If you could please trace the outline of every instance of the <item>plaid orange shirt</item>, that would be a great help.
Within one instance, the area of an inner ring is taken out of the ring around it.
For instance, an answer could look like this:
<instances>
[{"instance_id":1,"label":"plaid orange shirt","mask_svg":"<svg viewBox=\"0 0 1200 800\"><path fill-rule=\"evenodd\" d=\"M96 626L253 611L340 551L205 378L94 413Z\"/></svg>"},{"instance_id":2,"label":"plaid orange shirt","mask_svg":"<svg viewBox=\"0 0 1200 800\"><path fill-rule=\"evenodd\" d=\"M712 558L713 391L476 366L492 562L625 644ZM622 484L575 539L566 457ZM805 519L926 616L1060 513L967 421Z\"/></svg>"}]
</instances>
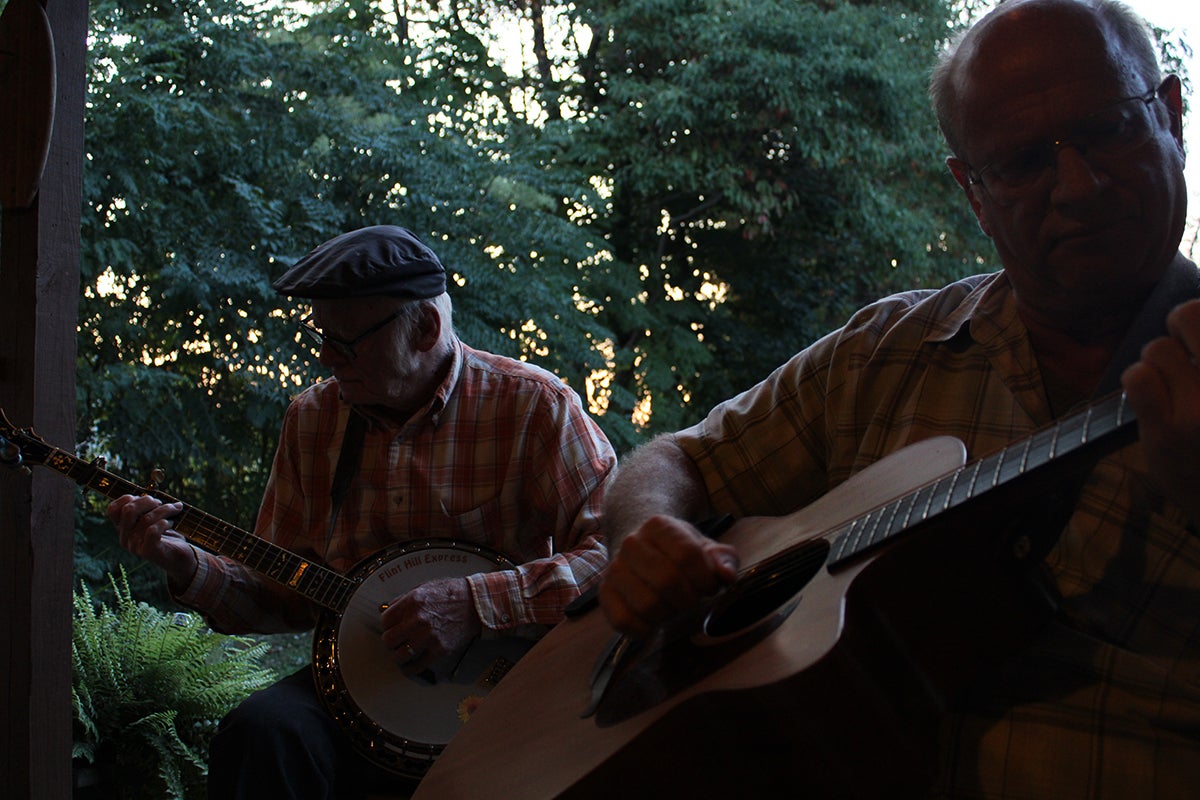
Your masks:
<instances>
[{"instance_id":1,"label":"plaid orange shirt","mask_svg":"<svg viewBox=\"0 0 1200 800\"><path fill-rule=\"evenodd\" d=\"M361 461L330 536L331 488L350 409L340 398L336 378L305 389L289 406L255 529L256 534L294 553L342 573L384 547L410 539L451 538L489 547L520 566L468 577L476 607L486 627L497 629L550 625L560 620L565 606L599 576L608 556L598 532L598 507L617 458L603 433L584 411L576 394L551 373L523 362L478 351L458 342L451 370L428 406L401 427L371 417L364 437ZM311 628L315 607L297 594L228 559L198 550L200 566L191 584L177 598L204 613L215 629L227 632L271 632Z\"/></svg>"},{"instance_id":2,"label":"plaid orange shirt","mask_svg":"<svg viewBox=\"0 0 1200 800\"><path fill-rule=\"evenodd\" d=\"M1071 519L1047 560L1064 600L1052 626L998 674L976 684L960 712L947 721L942 776L932 795L960 798L1194 798L1200 788L1200 542L1181 511L1149 486L1140 445L1133 444L1100 461L1090 475ZM973 461L1003 448L1053 421L1046 390L1005 274L969 278L938 291L909 292L863 308L846 326L790 360L765 382L715 408L703 422L677 434L677 440L700 468L717 514L782 515L802 507L887 454L913 442L948 433L963 440Z\"/></svg>"}]
</instances>

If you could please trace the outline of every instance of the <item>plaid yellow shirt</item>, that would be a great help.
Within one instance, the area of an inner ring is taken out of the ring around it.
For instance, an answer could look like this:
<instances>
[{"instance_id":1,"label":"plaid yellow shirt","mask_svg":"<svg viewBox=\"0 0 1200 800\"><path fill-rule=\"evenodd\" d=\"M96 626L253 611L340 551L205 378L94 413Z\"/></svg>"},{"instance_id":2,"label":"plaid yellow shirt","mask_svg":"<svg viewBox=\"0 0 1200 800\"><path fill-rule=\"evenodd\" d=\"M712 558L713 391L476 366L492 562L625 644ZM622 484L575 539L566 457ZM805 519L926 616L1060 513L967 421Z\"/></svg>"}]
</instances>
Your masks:
<instances>
[{"instance_id":1,"label":"plaid yellow shirt","mask_svg":"<svg viewBox=\"0 0 1200 800\"><path fill-rule=\"evenodd\" d=\"M598 536L598 512L605 484L617 460L605 436L583 410L577 395L551 373L521 362L471 349L459 342L451 370L429 405L401 427L372 418L364 437L361 461L330 534L331 488L350 408L339 399L337 380L326 380L300 393L287 410L274 463L255 527L256 534L294 553L343 573L384 547L410 539L449 538L482 545L505 555L518 568L469 576L475 604L485 625L496 630L557 623L566 604L597 578L606 561L606 548ZM205 613L213 627L226 632L265 632L308 629L314 620L311 603L261 575L227 559L200 551L200 569L178 600Z\"/></svg>"},{"instance_id":2,"label":"plaid yellow shirt","mask_svg":"<svg viewBox=\"0 0 1200 800\"><path fill-rule=\"evenodd\" d=\"M1139 444L1105 457L1091 473L1070 522L1047 560L1064 601L1052 626L997 675L976 683L959 712L946 723L942 774L934 796L997 798L1179 798L1200 796L1200 543L1179 509L1149 489ZM911 292L882 300L862 310L844 327L792 359L761 384L715 408L704 421L676 435L703 474L717 512L738 515L782 515L802 507L882 457L912 442L947 433L963 440L972 460L996 451L1053 421L1047 394L1005 275L974 277L937 291Z\"/></svg>"}]
</instances>

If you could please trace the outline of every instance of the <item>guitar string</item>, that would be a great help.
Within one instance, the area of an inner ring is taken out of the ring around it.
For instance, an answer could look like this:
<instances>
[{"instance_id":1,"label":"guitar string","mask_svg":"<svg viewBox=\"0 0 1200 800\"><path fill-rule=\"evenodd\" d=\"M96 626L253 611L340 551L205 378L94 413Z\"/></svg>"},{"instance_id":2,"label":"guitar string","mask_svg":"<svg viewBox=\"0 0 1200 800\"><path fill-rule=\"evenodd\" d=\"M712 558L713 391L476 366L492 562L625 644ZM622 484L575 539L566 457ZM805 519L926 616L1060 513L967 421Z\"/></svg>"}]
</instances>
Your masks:
<instances>
[{"instance_id":1,"label":"guitar string","mask_svg":"<svg viewBox=\"0 0 1200 800\"><path fill-rule=\"evenodd\" d=\"M925 522L972 499L982 492L987 492L1027 474L1030 468L1030 458L1045 449L1045 456L1034 460L1034 468L1073 452L1093 438L1114 431L1124 426L1124 396L1118 393L1029 437L1021 442L959 469L863 515L833 528L816 538L835 541L831 549L808 546L817 539L810 539L792 546L760 562L738 577L743 591L751 592L814 569L813 555L818 551L831 565L856 555L910 529L911 515L922 492L929 492L929 497L917 523ZM965 492L957 499L953 494L963 473L974 470ZM986 464L992 475L986 487L980 488L978 476ZM1006 472L1006 460L1015 448L1021 451L1020 459ZM863 543L862 538L869 522L870 532ZM1097 431L1097 410L1103 429ZM901 520L901 512L907 502L908 509ZM881 529L880 522L885 518L889 521ZM943 498L939 508L935 502L939 497ZM987 463L995 460L994 469Z\"/></svg>"}]
</instances>

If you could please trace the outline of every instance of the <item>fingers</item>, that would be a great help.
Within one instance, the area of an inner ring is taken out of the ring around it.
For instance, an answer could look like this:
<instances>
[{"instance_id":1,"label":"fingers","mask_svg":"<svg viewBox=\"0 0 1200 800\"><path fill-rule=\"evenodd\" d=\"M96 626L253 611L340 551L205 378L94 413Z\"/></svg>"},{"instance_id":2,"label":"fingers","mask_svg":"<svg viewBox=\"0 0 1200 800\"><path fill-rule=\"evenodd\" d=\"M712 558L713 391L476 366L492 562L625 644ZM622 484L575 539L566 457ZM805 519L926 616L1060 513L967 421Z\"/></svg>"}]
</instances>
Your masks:
<instances>
[{"instance_id":1,"label":"fingers","mask_svg":"<svg viewBox=\"0 0 1200 800\"><path fill-rule=\"evenodd\" d=\"M117 529L121 546L142 557L152 557L165 534L173 529L173 520L183 509L182 502L164 503L153 497L146 495L139 496L125 495L111 502L106 513Z\"/></svg>"},{"instance_id":2,"label":"fingers","mask_svg":"<svg viewBox=\"0 0 1200 800\"><path fill-rule=\"evenodd\" d=\"M480 632L482 624L475 612L468 582L463 578L449 578L426 582L394 600L381 614L383 642L393 654L394 659L410 674L422 671L441 658L462 652Z\"/></svg>"},{"instance_id":3,"label":"fingers","mask_svg":"<svg viewBox=\"0 0 1200 800\"><path fill-rule=\"evenodd\" d=\"M394 660L410 674L424 670L434 659L425 651L418 649L408 642L401 642L394 650Z\"/></svg>"},{"instance_id":4,"label":"fingers","mask_svg":"<svg viewBox=\"0 0 1200 800\"><path fill-rule=\"evenodd\" d=\"M652 518L624 540L610 564L600 591L600 604L611 624L619 631L636 636L646 636L664 621L696 607L705 599L736 578L737 556L734 549L705 537L691 525L676 519L661 516Z\"/></svg>"},{"instance_id":5,"label":"fingers","mask_svg":"<svg viewBox=\"0 0 1200 800\"><path fill-rule=\"evenodd\" d=\"M428 655L426 647L418 642L416 633L403 621L409 616L405 614L397 614L396 609L400 607L403 597L389 605L381 618L385 620L385 625L382 637L385 646L391 651L393 659L400 667L414 665ZM400 620L399 624L386 624L390 614L392 619Z\"/></svg>"},{"instance_id":6,"label":"fingers","mask_svg":"<svg viewBox=\"0 0 1200 800\"><path fill-rule=\"evenodd\" d=\"M1200 300L1192 300L1176 307L1168 314L1167 321L1168 334L1180 342L1191 356L1194 363L1196 355L1200 353Z\"/></svg>"},{"instance_id":7,"label":"fingers","mask_svg":"<svg viewBox=\"0 0 1200 800\"><path fill-rule=\"evenodd\" d=\"M1200 522L1200 301L1191 301L1175 308L1167 317L1168 335L1151 341L1143 348L1139 361L1126 369L1122 376L1122 385L1138 419L1138 433L1152 481L1157 490L1182 508L1191 519Z\"/></svg>"},{"instance_id":8,"label":"fingers","mask_svg":"<svg viewBox=\"0 0 1200 800\"><path fill-rule=\"evenodd\" d=\"M1168 336L1153 340L1143 348L1139 361L1127 368L1122 376L1122 384L1130 403L1138 415L1143 437L1186 438L1196 435L1200 417L1197 412L1200 407L1200 301L1191 301L1175 308L1167 317Z\"/></svg>"},{"instance_id":9,"label":"fingers","mask_svg":"<svg viewBox=\"0 0 1200 800\"><path fill-rule=\"evenodd\" d=\"M429 646L420 644L415 636L411 641L392 636L396 643L389 645L393 661L400 667L406 675L413 676L430 668L434 663L448 655L436 644L436 640L428 640Z\"/></svg>"},{"instance_id":10,"label":"fingers","mask_svg":"<svg viewBox=\"0 0 1200 800\"><path fill-rule=\"evenodd\" d=\"M1122 385L1129 401L1143 424L1151 424L1171 416L1173 404L1171 375L1187 364L1187 356L1180 343L1171 338L1163 338L1154 341L1144 347L1140 360L1126 369L1122 376Z\"/></svg>"},{"instance_id":11,"label":"fingers","mask_svg":"<svg viewBox=\"0 0 1200 800\"><path fill-rule=\"evenodd\" d=\"M382 639L384 644L392 654L394 662L402 666L412 663L425 648L413 642L416 637L415 627L409 622L413 616L412 609L405 606L412 606L411 599L407 595L394 599L381 614L381 620L383 627Z\"/></svg>"},{"instance_id":12,"label":"fingers","mask_svg":"<svg viewBox=\"0 0 1200 800\"><path fill-rule=\"evenodd\" d=\"M166 517L178 510L179 504L168 505L149 495L124 495L111 502L107 510L108 517L119 529L126 530L131 529L139 525L146 525ZM164 508L169 509L164 513L157 513ZM147 517L152 512L155 516Z\"/></svg>"}]
</instances>

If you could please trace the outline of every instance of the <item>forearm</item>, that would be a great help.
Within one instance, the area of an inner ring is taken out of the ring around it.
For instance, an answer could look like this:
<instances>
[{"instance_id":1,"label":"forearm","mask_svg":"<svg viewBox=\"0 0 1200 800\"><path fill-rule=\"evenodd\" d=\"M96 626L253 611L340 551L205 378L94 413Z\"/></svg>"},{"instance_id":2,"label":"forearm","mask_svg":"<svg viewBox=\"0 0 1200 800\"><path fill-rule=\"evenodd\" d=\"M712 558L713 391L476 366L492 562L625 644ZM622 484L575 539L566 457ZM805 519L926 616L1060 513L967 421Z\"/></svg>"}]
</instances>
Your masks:
<instances>
[{"instance_id":1,"label":"forearm","mask_svg":"<svg viewBox=\"0 0 1200 800\"><path fill-rule=\"evenodd\" d=\"M610 552L615 552L622 540L649 519L659 514L689 521L699 520L711 516L711 507L703 479L697 467L670 435L657 437L639 448L621 463L615 479L608 491L604 508L604 527Z\"/></svg>"},{"instance_id":2,"label":"forearm","mask_svg":"<svg viewBox=\"0 0 1200 800\"><path fill-rule=\"evenodd\" d=\"M657 625L687 609L736 578L737 558L736 550L706 537L693 524L713 515L702 474L673 437L665 436L651 441L623 462L608 496L604 513L611 558L599 595L602 611L616 630L635 636L647 636Z\"/></svg>"},{"instance_id":3,"label":"forearm","mask_svg":"<svg viewBox=\"0 0 1200 800\"><path fill-rule=\"evenodd\" d=\"M189 584L181 589L172 585L172 593L177 601L202 613L214 629L226 634L267 633L302 631L311 628L316 618L315 604L264 576L231 561L202 551L196 551L199 558L196 572Z\"/></svg>"},{"instance_id":4,"label":"forearm","mask_svg":"<svg viewBox=\"0 0 1200 800\"><path fill-rule=\"evenodd\" d=\"M573 549L521 564L513 569L468 576L476 612L484 626L491 629L508 631L532 625L549 627L562 621L567 605L577 598L583 589L599 579L607 562L607 549L603 541L595 536L590 536Z\"/></svg>"}]
</instances>

